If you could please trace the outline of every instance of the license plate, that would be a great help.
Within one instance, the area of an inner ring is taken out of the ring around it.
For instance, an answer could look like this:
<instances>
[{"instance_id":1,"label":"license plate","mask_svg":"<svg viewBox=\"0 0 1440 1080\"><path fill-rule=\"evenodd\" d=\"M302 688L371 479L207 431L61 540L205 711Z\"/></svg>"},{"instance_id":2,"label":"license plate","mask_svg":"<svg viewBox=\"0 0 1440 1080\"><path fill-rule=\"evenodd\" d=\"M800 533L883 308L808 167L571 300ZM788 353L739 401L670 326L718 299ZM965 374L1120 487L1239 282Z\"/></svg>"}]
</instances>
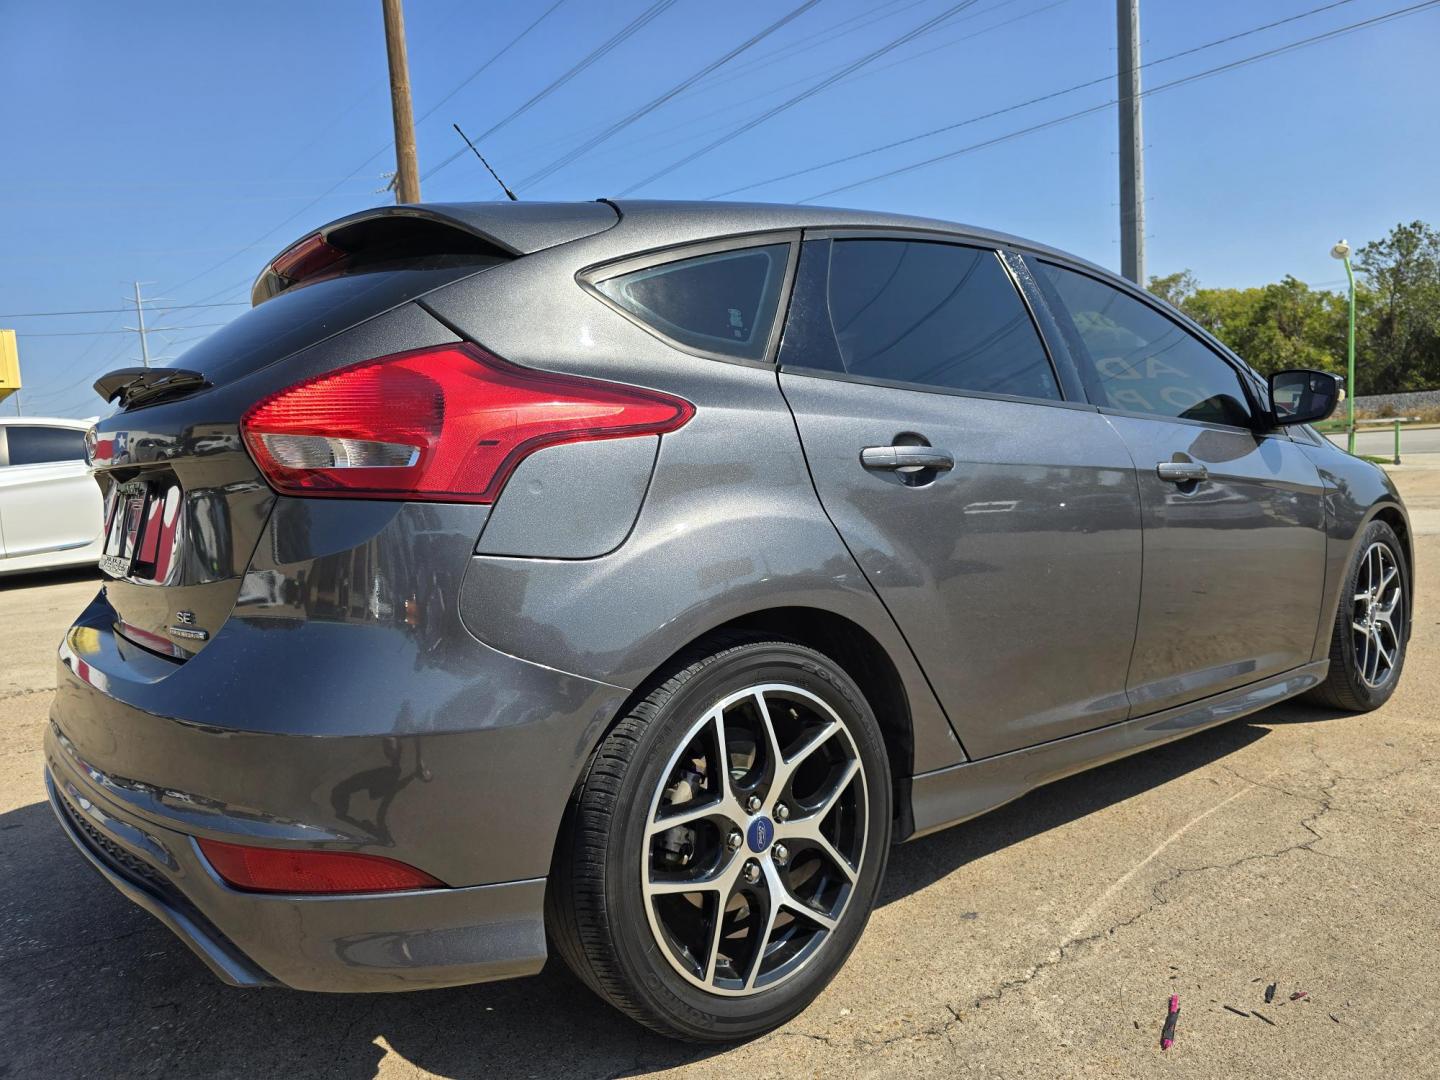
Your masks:
<instances>
[{"instance_id":1,"label":"license plate","mask_svg":"<svg viewBox=\"0 0 1440 1080\"><path fill-rule=\"evenodd\" d=\"M130 576L142 562L154 563L155 538L147 535L158 528L156 499L159 493L143 481L132 481L113 488L106 506L106 534L99 565L103 573L119 578Z\"/></svg>"}]
</instances>

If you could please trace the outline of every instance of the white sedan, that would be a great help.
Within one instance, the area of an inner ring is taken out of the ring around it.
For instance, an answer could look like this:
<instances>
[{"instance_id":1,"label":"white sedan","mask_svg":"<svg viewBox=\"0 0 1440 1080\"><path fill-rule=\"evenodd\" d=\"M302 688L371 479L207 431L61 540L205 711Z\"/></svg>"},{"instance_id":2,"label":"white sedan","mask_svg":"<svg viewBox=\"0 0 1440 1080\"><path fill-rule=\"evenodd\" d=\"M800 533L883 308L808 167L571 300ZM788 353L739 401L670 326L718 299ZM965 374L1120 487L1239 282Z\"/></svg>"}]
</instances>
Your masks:
<instances>
[{"instance_id":1,"label":"white sedan","mask_svg":"<svg viewBox=\"0 0 1440 1080\"><path fill-rule=\"evenodd\" d=\"M49 568L98 564L101 544L102 501L99 489L89 472L84 447L85 434L95 420L9 417L0 419L0 575Z\"/></svg>"}]
</instances>

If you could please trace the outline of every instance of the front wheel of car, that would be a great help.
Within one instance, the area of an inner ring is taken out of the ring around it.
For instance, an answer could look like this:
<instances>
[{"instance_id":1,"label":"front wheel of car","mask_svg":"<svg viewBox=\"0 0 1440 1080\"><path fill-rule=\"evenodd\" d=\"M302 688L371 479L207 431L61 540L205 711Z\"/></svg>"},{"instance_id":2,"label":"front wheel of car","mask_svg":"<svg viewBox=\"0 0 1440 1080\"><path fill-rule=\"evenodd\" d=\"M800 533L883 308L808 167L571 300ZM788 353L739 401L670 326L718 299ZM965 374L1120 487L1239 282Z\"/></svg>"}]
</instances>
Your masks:
<instances>
[{"instance_id":1,"label":"front wheel of car","mask_svg":"<svg viewBox=\"0 0 1440 1080\"><path fill-rule=\"evenodd\" d=\"M557 851L547 902L547 922L555 947L584 982L621 1011L665 1035L695 1041L731 1041L760 1035L798 1014L830 982L859 938L873 907L888 853L891 817L890 771L884 743L872 710L853 680L829 658L797 643L738 639L685 661L617 723L594 754L572 804Z\"/></svg>"},{"instance_id":2,"label":"front wheel of car","mask_svg":"<svg viewBox=\"0 0 1440 1080\"><path fill-rule=\"evenodd\" d=\"M1401 674L1407 646L1409 581L1403 548L1390 526L1379 519L1366 526L1344 579L1331 639L1330 668L1326 680L1308 695L1315 702L1354 712L1376 710L1393 695Z\"/></svg>"}]
</instances>

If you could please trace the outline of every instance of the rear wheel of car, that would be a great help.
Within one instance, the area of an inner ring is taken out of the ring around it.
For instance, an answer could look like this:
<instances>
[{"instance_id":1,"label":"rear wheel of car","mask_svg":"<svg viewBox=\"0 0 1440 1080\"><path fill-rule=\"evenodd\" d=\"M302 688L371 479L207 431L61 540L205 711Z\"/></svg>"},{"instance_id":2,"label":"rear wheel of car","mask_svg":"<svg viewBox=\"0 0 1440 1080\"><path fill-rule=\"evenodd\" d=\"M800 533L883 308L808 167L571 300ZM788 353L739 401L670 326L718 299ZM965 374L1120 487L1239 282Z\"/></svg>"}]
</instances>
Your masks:
<instances>
[{"instance_id":1,"label":"rear wheel of car","mask_svg":"<svg viewBox=\"0 0 1440 1080\"><path fill-rule=\"evenodd\" d=\"M1328 678L1308 696L1315 702L1350 711L1370 711L1385 703L1396 688L1404 663L1408 622L1408 574L1403 549L1391 527L1383 521L1372 521L1364 531L1344 580L1332 634Z\"/></svg>"},{"instance_id":2,"label":"rear wheel of car","mask_svg":"<svg viewBox=\"0 0 1440 1080\"><path fill-rule=\"evenodd\" d=\"M588 985L617 1008L662 1034L694 1041L727 1041L753 1037L783 1023L801 1011L832 980L860 936L874 904L888 854L891 817L890 771L879 725L856 684L832 661L810 648L784 641L734 639L683 663L615 726L597 750L577 791L557 852L547 903L547 924L557 950Z\"/></svg>"}]
</instances>

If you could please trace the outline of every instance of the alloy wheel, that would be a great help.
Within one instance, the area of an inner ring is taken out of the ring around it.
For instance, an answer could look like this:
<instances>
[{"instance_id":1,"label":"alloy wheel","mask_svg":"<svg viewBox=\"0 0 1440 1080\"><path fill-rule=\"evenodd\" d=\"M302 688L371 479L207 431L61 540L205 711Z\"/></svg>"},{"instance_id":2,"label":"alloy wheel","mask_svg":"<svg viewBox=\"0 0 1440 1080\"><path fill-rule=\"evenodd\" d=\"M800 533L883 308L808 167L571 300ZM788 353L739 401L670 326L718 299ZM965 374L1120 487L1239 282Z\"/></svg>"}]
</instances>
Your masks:
<instances>
[{"instance_id":1,"label":"alloy wheel","mask_svg":"<svg viewBox=\"0 0 1440 1080\"><path fill-rule=\"evenodd\" d=\"M1367 687L1375 689L1385 685L1394 674L1401 650L1403 588L1396 559L1389 546L1381 541L1369 545L1362 558L1354 592L1351 627L1358 675Z\"/></svg>"},{"instance_id":2,"label":"alloy wheel","mask_svg":"<svg viewBox=\"0 0 1440 1080\"><path fill-rule=\"evenodd\" d=\"M654 939L672 967L689 982L717 995L744 996L767 990L796 975L823 949L849 905L865 855L868 832L866 775L853 736L834 709L813 693L790 684L766 683L732 693L710 707L688 732L668 762L650 804L640 870L643 899Z\"/></svg>"}]
</instances>

